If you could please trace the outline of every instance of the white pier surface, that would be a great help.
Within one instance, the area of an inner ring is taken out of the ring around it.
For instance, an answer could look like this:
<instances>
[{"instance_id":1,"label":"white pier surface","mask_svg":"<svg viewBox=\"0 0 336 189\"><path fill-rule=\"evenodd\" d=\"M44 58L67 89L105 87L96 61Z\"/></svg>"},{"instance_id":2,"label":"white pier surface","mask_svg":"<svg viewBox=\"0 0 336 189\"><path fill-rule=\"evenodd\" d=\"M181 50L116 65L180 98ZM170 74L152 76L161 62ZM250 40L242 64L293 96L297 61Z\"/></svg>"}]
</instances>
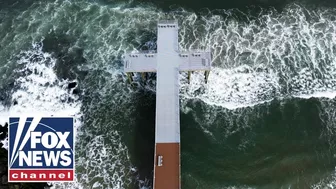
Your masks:
<instances>
[{"instance_id":1,"label":"white pier surface","mask_svg":"<svg viewBox=\"0 0 336 189\"><path fill-rule=\"evenodd\" d=\"M179 106L179 61L180 61L178 53L178 28L177 23L167 24L160 24L160 22L158 26L157 55L157 74L156 97L156 135L155 139L156 143L167 143L180 142Z\"/></svg>"},{"instance_id":2,"label":"white pier surface","mask_svg":"<svg viewBox=\"0 0 336 189\"><path fill-rule=\"evenodd\" d=\"M156 115L156 142L180 142L179 110L179 71L209 71L211 66L211 57L209 51L200 51L194 50L187 52L180 52L178 45L178 23L175 21L162 21L158 23L157 52L153 51L127 53L125 56L125 63L124 68L125 72L157 72Z\"/></svg>"},{"instance_id":3,"label":"white pier surface","mask_svg":"<svg viewBox=\"0 0 336 189\"><path fill-rule=\"evenodd\" d=\"M154 189L165 189L167 188L174 189L180 188L180 178L179 157L180 129L179 106L179 71L210 71L211 63L210 51L201 51L193 50L186 52L180 52L178 44L178 23L175 21L160 21L158 24L157 51L140 52L138 51L125 54L125 61L124 68L125 72L157 72L156 97L156 131L155 141L156 145L155 152L155 158L159 156L163 163L159 165L154 165Z\"/></svg>"}]
</instances>

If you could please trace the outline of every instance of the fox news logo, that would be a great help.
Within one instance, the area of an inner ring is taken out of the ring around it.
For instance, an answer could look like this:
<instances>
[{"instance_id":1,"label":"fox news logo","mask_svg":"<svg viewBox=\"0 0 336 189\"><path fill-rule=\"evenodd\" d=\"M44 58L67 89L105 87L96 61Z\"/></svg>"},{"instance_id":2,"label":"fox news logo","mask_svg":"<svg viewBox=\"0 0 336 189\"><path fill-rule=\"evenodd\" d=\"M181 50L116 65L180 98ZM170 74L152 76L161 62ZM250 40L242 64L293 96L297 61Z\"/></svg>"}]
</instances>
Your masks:
<instances>
[{"instance_id":1,"label":"fox news logo","mask_svg":"<svg viewBox=\"0 0 336 189\"><path fill-rule=\"evenodd\" d=\"M11 117L9 120L9 139L8 162L9 182L43 182L66 181L74 181L74 137L73 118L69 117L19 117Z\"/></svg>"}]
</instances>

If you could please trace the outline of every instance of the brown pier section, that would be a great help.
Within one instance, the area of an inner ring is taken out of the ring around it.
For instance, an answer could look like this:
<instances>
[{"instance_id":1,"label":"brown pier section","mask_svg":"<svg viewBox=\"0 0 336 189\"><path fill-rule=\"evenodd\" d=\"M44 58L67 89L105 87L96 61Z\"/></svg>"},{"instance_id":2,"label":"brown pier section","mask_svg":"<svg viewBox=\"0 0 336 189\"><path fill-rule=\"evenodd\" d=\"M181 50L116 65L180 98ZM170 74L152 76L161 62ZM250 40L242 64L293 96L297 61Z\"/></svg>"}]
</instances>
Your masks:
<instances>
[{"instance_id":1,"label":"brown pier section","mask_svg":"<svg viewBox=\"0 0 336 189\"><path fill-rule=\"evenodd\" d=\"M180 144L178 143L156 143L155 145L154 168L154 188L157 189L180 189Z\"/></svg>"}]
</instances>

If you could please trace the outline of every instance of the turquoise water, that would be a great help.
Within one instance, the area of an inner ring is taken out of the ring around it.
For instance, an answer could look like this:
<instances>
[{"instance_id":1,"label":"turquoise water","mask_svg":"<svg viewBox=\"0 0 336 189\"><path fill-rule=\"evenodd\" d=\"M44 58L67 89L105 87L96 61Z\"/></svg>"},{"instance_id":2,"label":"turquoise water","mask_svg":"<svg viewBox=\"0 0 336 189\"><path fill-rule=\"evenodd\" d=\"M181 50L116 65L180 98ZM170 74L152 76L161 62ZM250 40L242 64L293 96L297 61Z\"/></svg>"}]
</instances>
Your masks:
<instances>
[{"instance_id":1,"label":"turquoise water","mask_svg":"<svg viewBox=\"0 0 336 189\"><path fill-rule=\"evenodd\" d=\"M198 189L237 188L332 188L336 186L335 169L335 121L336 61L335 10L333 2L237 1L230 3L178 1L159 2L155 1L49 1L0 2L0 122L10 113L38 112L75 116L77 131L76 155L77 181L72 184L57 183L55 188L150 188L152 184L155 117L155 74L150 75L146 82L141 81L140 76L136 76L134 86L127 84L123 71L122 56L125 51L137 49L156 49L156 22L162 19L178 19L180 27L180 49L185 49L210 47L213 55L213 65L208 84L204 83L202 73L193 73L191 84L187 84L185 73L180 74L181 96L181 128L182 188ZM78 83L77 89L68 89L67 84L73 81ZM206 6L210 9L201 9Z\"/></svg>"}]
</instances>

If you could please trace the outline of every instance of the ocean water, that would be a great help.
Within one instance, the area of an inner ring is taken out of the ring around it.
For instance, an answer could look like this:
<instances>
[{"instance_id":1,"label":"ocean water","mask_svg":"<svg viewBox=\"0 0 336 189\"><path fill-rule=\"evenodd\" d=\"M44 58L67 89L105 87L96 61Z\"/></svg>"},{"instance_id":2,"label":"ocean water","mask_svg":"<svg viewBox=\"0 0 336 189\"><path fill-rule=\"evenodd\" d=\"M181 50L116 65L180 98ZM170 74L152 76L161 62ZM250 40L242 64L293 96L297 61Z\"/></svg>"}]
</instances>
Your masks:
<instances>
[{"instance_id":1,"label":"ocean water","mask_svg":"<svg viewBox=\"0 0 336 189\"><path fill-rule=\"evenodd\" d=\"M224 2L213 1L156 1L152 0L144 1L75 0L71 1L52 0L42 1L27 0L13 1L0 0L0 124L6 122L9 115L24 113L38 113L75 116L76 120L76 183L54 183L54 188L100 188L127 189L152 188L155 116L155 74L151 74L145 83L138 75L133 86L129 85L123 71L122 54L133 49L156 50L156 24L158 20L177 19L180 27L179 45L182 50L210 48L213 56L213 65L208 84L204 84L203 73L194 73L188 85L185 73L180 73L182 189L243 189L312 188L317 189L336 188L336 100L336 6L334 1L269 1L265 0ZM68 89L69 82L77 82L76 88Z\"/></svg>"}]
</instances>

